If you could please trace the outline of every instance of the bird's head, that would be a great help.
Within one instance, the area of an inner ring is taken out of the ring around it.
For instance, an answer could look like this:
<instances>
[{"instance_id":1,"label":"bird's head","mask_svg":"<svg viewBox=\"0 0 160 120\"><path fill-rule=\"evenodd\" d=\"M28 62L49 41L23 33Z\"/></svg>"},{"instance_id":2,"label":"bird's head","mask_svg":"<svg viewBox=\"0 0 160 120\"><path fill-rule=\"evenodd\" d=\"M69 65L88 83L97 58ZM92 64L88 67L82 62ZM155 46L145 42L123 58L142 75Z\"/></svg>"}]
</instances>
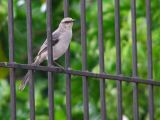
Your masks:
<instances>
[{"instance_id":1,"label":"bird's head","mask_svg":"<svg viewBox=\"0 0 160 120\"><path fill-rule=\"evenodd\" d=\"M69 17L65 17L67 18L64 18L61 20L60 27L62 27L62 28L67 30L71 30L74 22L75 20Z\"/></svg>"}]
</instances>

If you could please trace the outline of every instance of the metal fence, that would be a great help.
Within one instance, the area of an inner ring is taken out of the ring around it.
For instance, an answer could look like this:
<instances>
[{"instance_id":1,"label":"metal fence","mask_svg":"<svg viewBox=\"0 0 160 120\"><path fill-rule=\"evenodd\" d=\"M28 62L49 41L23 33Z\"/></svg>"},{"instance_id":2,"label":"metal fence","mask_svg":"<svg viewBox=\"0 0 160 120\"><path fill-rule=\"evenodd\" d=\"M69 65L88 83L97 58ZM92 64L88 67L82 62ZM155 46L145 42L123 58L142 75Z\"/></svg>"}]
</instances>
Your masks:
<instances>
[{"instance_id":1,"label":"metal fence","mask_svg":"<svg viewBox=\"0 0 160 120\"><path fill-rule=\"evenodd\" d=\"M83 102L84 120L89 120L89 106L88 83L87 78L90 77L99 79L100 85L101 119L103 120L107 120L106 104L105 99L105 79L117 81L117 110L118 120L122 120L122 82L128 82L134 84L133 93L133 110L134 120L139 120L138 99L138 85L139 83L148 85L148 89L149 97L148 95L149 116L150 120L154 120L154 113L153 86L160 86L160 82L152 80L153 76L152 63L152 48L151 25L151 15L150 0L146 0L146 8L147 30L147 38L148 60L148 79L140 79L137 74L137 56L136 33L136 0L131 0L132 34L132 66L133 70L132 77L126 77L121 74L121 52L120 41L121 43L120 36L120 17L119 0L115 0L115 21L116 55L116 75L112 75L104 73L104 57L103 34L103 28L102 30L103 25L102 4L102 0L98 0L98 5L97 3L98 11L98 38L99 54L100 52L99 59L99 65L100 70L99 74L90 72L87 71L87 55L86 32L86 19L85 0L81 0L81 35L82 57L82 71L68 69L70 68L70 55L69 48L65 55L65 70L57 67L51 67L52 63L52 48L51 44L52 34L51 36L52 31L51 27L52 19L51 20L52 12L52 0L47 0L47 29L48 49L49 56L48 57L48 66L37 66L31 65L33 61L32 54L32 15L31 0L26 0L27 12L27 30L28 52L28 64L19 64L14 62L14 32L13 28L14 24L13 13L13 0L8 0L8 16L9 38L9 63L0 62L0 67L5 67L10 68L10 85L11 91L10 89L11 97L10 95L11 101L11 120L16 120L16 97L15 84L15 69L27 69L31 74L32 81L29 83L30 89L29 88L30 98L30 119L35 120L35 112L34 93L33 70L39 70L48 72L48 80L49 114L49 119L52 120L54 119L54 90L53 86L54 81L52 73L61 73L66 74L66 102L67 120L72 120L71 109L71 75L82 76L83 80ZM64 17L68 17L68 0L64 0Z\"/></svg>"}]
</instances>

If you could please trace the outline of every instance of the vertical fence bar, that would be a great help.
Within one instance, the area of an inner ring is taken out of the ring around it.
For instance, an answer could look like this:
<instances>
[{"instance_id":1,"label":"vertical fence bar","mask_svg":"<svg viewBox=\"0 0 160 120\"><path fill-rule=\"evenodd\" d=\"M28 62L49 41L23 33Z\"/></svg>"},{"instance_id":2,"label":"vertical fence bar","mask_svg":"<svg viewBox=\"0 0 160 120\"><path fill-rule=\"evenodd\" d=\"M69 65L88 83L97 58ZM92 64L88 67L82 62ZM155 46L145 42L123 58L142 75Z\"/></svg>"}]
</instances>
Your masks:
<instances>
[{"instance_id":1,"label":"vertical fence bar","mask_svg":"<svg viewBox=\"0 0 160 120\"><path fill-rule=\"evenodd\" d=\"M32 55L32 15L31 4L31 0L27 0L26 2L27 12L27 36L28 52L28 64L32 64L33 60ZM30 86L29 94L30 96L30 118L31 120L35 120L35 105L34 90L34 86L33 75L33 71L31 70L29 70L31 76L31 80L29 84Z\"/></svg>"},{"instance_id":2,"label":"vertical fence bar","mask_svg":"<svg viewBox=\"0 0 160 120\"><path fill-rule=\"evenodd\" d=\"M48 44L48 66L51 66L53 63L52 57L53 59L52 48L51 44L52 36L52 0L47 0L47 38L48 42L47 40ZM54 120L54 94L53 90L54 92L53 81L53 76L52 72L48 72L48 89L49 105L49 120Z\"/></svg>"},{"instance_id":3,"label":"vertical fence bar","mask_svg":"<svg viewBox=\"0 0 160 120\"><path fill-rule=\"evenodd\" d=\"M13 0L8 0L8 23L9 39L9 62L12 63L14 62L14 26L13 11ZM11 110L11 120L16 120L16 98L15 83L15 70L14 68L10 68L10 94L11 106L10 104Z\"/></svg>"},{"instance_id":4,"label":"vertical fence bar","mask_svg":"<svg viewBox=\"0 0 160 120\"><path fill-rule=\"evenodd\" d=\"M86 7L85 0L81 0L81 39L82 55L82 70L85 71L87 70L87 49L86 34L86 9L85 11ZM87 77L85 76L81 77L83 78L83 101L84 115L83 119L85 120L89 120L89 104L88 106L89 101L88 98L89 100L88 89L88 84Z\"/></svg>"},{"instance_id":5,"label":"vertical fence bar","mask_svg":"<svg viewBox=\"0 0 160 120\"><path fill-rule=\"evenodd\" d=\"M148 60L148 79L151 79L152 81L153 75L153 71L152 66L153 68L152 61L152 42L151 27L151 5L150 0L146 0L146 10L147 26L147 44ZM150 120L154 120L154 104L153 89L153 85L149 85L149 114Z\"/></svg>"},{"instance_id":6,"label":"vertical fence bar","mask_svg":"<svg viewBox=\"0 0 160 120\"><path fill-rule=\"evenodd\" d=\"M120 33L120 11L119 7L120 5L119 0L115 0L115 31L116 47L116 69L117 75L120 75L121 73L121 48ZM117 102L118 107L117 108L118 116L118 120L122 120L122 83L121 81L117 81L117 92L118 96L116 97L118 97Z\"/></svg>"},{"instance_id":7,"label":"vertical fence bar","mask_svg":"<svg viewBox=\"0 0 160 120\"><path fill-rule=\"evenodd\" d=\"M103 11L102 6L102 0L98 0L98 39L99 53L100 55L99 56L100 72L100 73L104 73L104 48L103 44L104 46L103 39L103 22L102 9ZM105 79L101 79L103 80L100 80L100 90L101 106L101 116L102 120L106 120L107 119L106 116L106 109L105 94Z\"/></svg>"},{"instance_id":8,"label":"vertical fence bar","mask_svg":"<svg viewBox=\"0 0 160 120\"><path fill-rule=\"evenodd\" d=\"M131 20L132 26L132 66L133 70L132 71L132 75L133 77L137 77L138 73L137 75L137 47L136 32L136 0L131 0L131 10L132 20L131 18L132 22ZM138 85L139 84L135 83L133 85L133 106L134 120L139 120L139 116L138 105Z\"/></svg>"},{"instance_id":9,"label":"vertical fence bar","mask_svg":"<svg viewBox=\"0 0 160 120\"><path fill-rule=\"evenodd\" d=\"M70 74L66 74L66 106L67 116L67 120L72 120L71 111L71 75ZM70 66L70 58L69 60L70 56L69 47L65 55L65 64L67 66L65 66L67 70ZM69 7L68 0L64 0L64 17L68 17L68 9Z\"/></svg>"}]
</instances>

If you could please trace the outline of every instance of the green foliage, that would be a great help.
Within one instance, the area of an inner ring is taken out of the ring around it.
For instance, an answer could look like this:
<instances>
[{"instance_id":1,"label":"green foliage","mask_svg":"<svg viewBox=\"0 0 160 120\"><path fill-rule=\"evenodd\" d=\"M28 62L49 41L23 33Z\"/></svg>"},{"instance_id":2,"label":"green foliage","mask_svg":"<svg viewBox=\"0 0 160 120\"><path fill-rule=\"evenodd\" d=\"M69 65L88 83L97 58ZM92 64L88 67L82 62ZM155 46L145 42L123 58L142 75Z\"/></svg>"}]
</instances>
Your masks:
<instances>
[{"instance_id":1,"label":"green foliage","mask_svg":"<svg viewBox=\"0 0 160 120\"><path fill-rule=\"evenodd\" d=\"M114 11L115 13L114 5L114 1L103 0L103 26L104 48L105 72L109 74L116 74L116 59L115 36ZM126 0L120 0L120 34L121 42L122 74L126 76L132 76L132 36L131 27L132 23L131 18L131 8L130 1ZM99 73L99 61L98 38L98 29L97 0L86 0L86 16L87 38L87 58L88 70L94 72ZM26 11L25 0L14 0L14 29L15 51L15 61L19 63L27 63L27 43L26 20ZM147 33L145 0L139 0L136 4L137 38L138 60L138 74L140 78L147 79ZM82 51L80 41L80 0L69 0L69 15L77 20L73 29L73 39L70 46L71 56L71 69L81 70L82 66L82 59L81 61ZM46 23L45 0L38 1L32 0L32 22L33 38L33 54L36 55L40 46L46 38ZM37 120L47 120L48 116L47 73L38 71L34 74L35 78L35 95L36 117ZM156 81L160 78L160 64L159 62L160 58L159 54L160 48L159 31L160 33L160 14L159 9L158 0L151 1L152 24L153 56L153 76ZM65 75L59 74L54 75L55 102L55 120L66 120L66 96ZM7 0L2 0L0 3L0 62L8 61L8 25ZM9 104L10 98L10 91L8 79L9 73L7 69L0 68L0 119L10 120L10 108ZM83 114L82 77L72 76L71 84L72 100L72 114L73 120L83 120ZM21 70L16 70L16 81L17 116L18 120L24 120L29 119L29 97L28 86L22 93L18 89L19 81L26 72ZM89 96L90 120L97 120L101 119L100 108L99 83L98 79L88 78L89 86ZM117 89L116 82L112 80L106 80L106 94L107 114L108 120L113 120L117 119ZM123 99L123 116L127 117L129 120L133 119L133 84L122 83ZM140 120L149 120L148 105L148 86L144 85L139 85L138 89L139 97L139 104ZM53 1L53 30L57 27L59 22L63 17L63 0ZM155 120L159 120L160 116L159 88L155 86L154 92ZM64 66L64 57L57 61Z\"/></svg>"}]
</instances>

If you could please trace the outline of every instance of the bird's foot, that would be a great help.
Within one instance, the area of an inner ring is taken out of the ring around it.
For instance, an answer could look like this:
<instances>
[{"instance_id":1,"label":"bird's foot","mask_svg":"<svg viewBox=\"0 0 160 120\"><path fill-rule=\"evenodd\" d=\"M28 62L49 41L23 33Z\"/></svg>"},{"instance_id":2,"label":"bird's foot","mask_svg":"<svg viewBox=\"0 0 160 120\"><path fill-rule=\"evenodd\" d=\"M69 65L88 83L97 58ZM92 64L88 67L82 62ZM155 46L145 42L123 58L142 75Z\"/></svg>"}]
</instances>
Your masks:
<instances>
[{"instance_id":1,"label":"bird's foot","mask_svg":"<svg viewBox=\"0 0 160 120\"><path fill-rule=\"evenodd\" d=\"M64 69L64 67L56 62L54 61L53 60L53 64L60 68Z\"/></svg>"}]
</instances>

